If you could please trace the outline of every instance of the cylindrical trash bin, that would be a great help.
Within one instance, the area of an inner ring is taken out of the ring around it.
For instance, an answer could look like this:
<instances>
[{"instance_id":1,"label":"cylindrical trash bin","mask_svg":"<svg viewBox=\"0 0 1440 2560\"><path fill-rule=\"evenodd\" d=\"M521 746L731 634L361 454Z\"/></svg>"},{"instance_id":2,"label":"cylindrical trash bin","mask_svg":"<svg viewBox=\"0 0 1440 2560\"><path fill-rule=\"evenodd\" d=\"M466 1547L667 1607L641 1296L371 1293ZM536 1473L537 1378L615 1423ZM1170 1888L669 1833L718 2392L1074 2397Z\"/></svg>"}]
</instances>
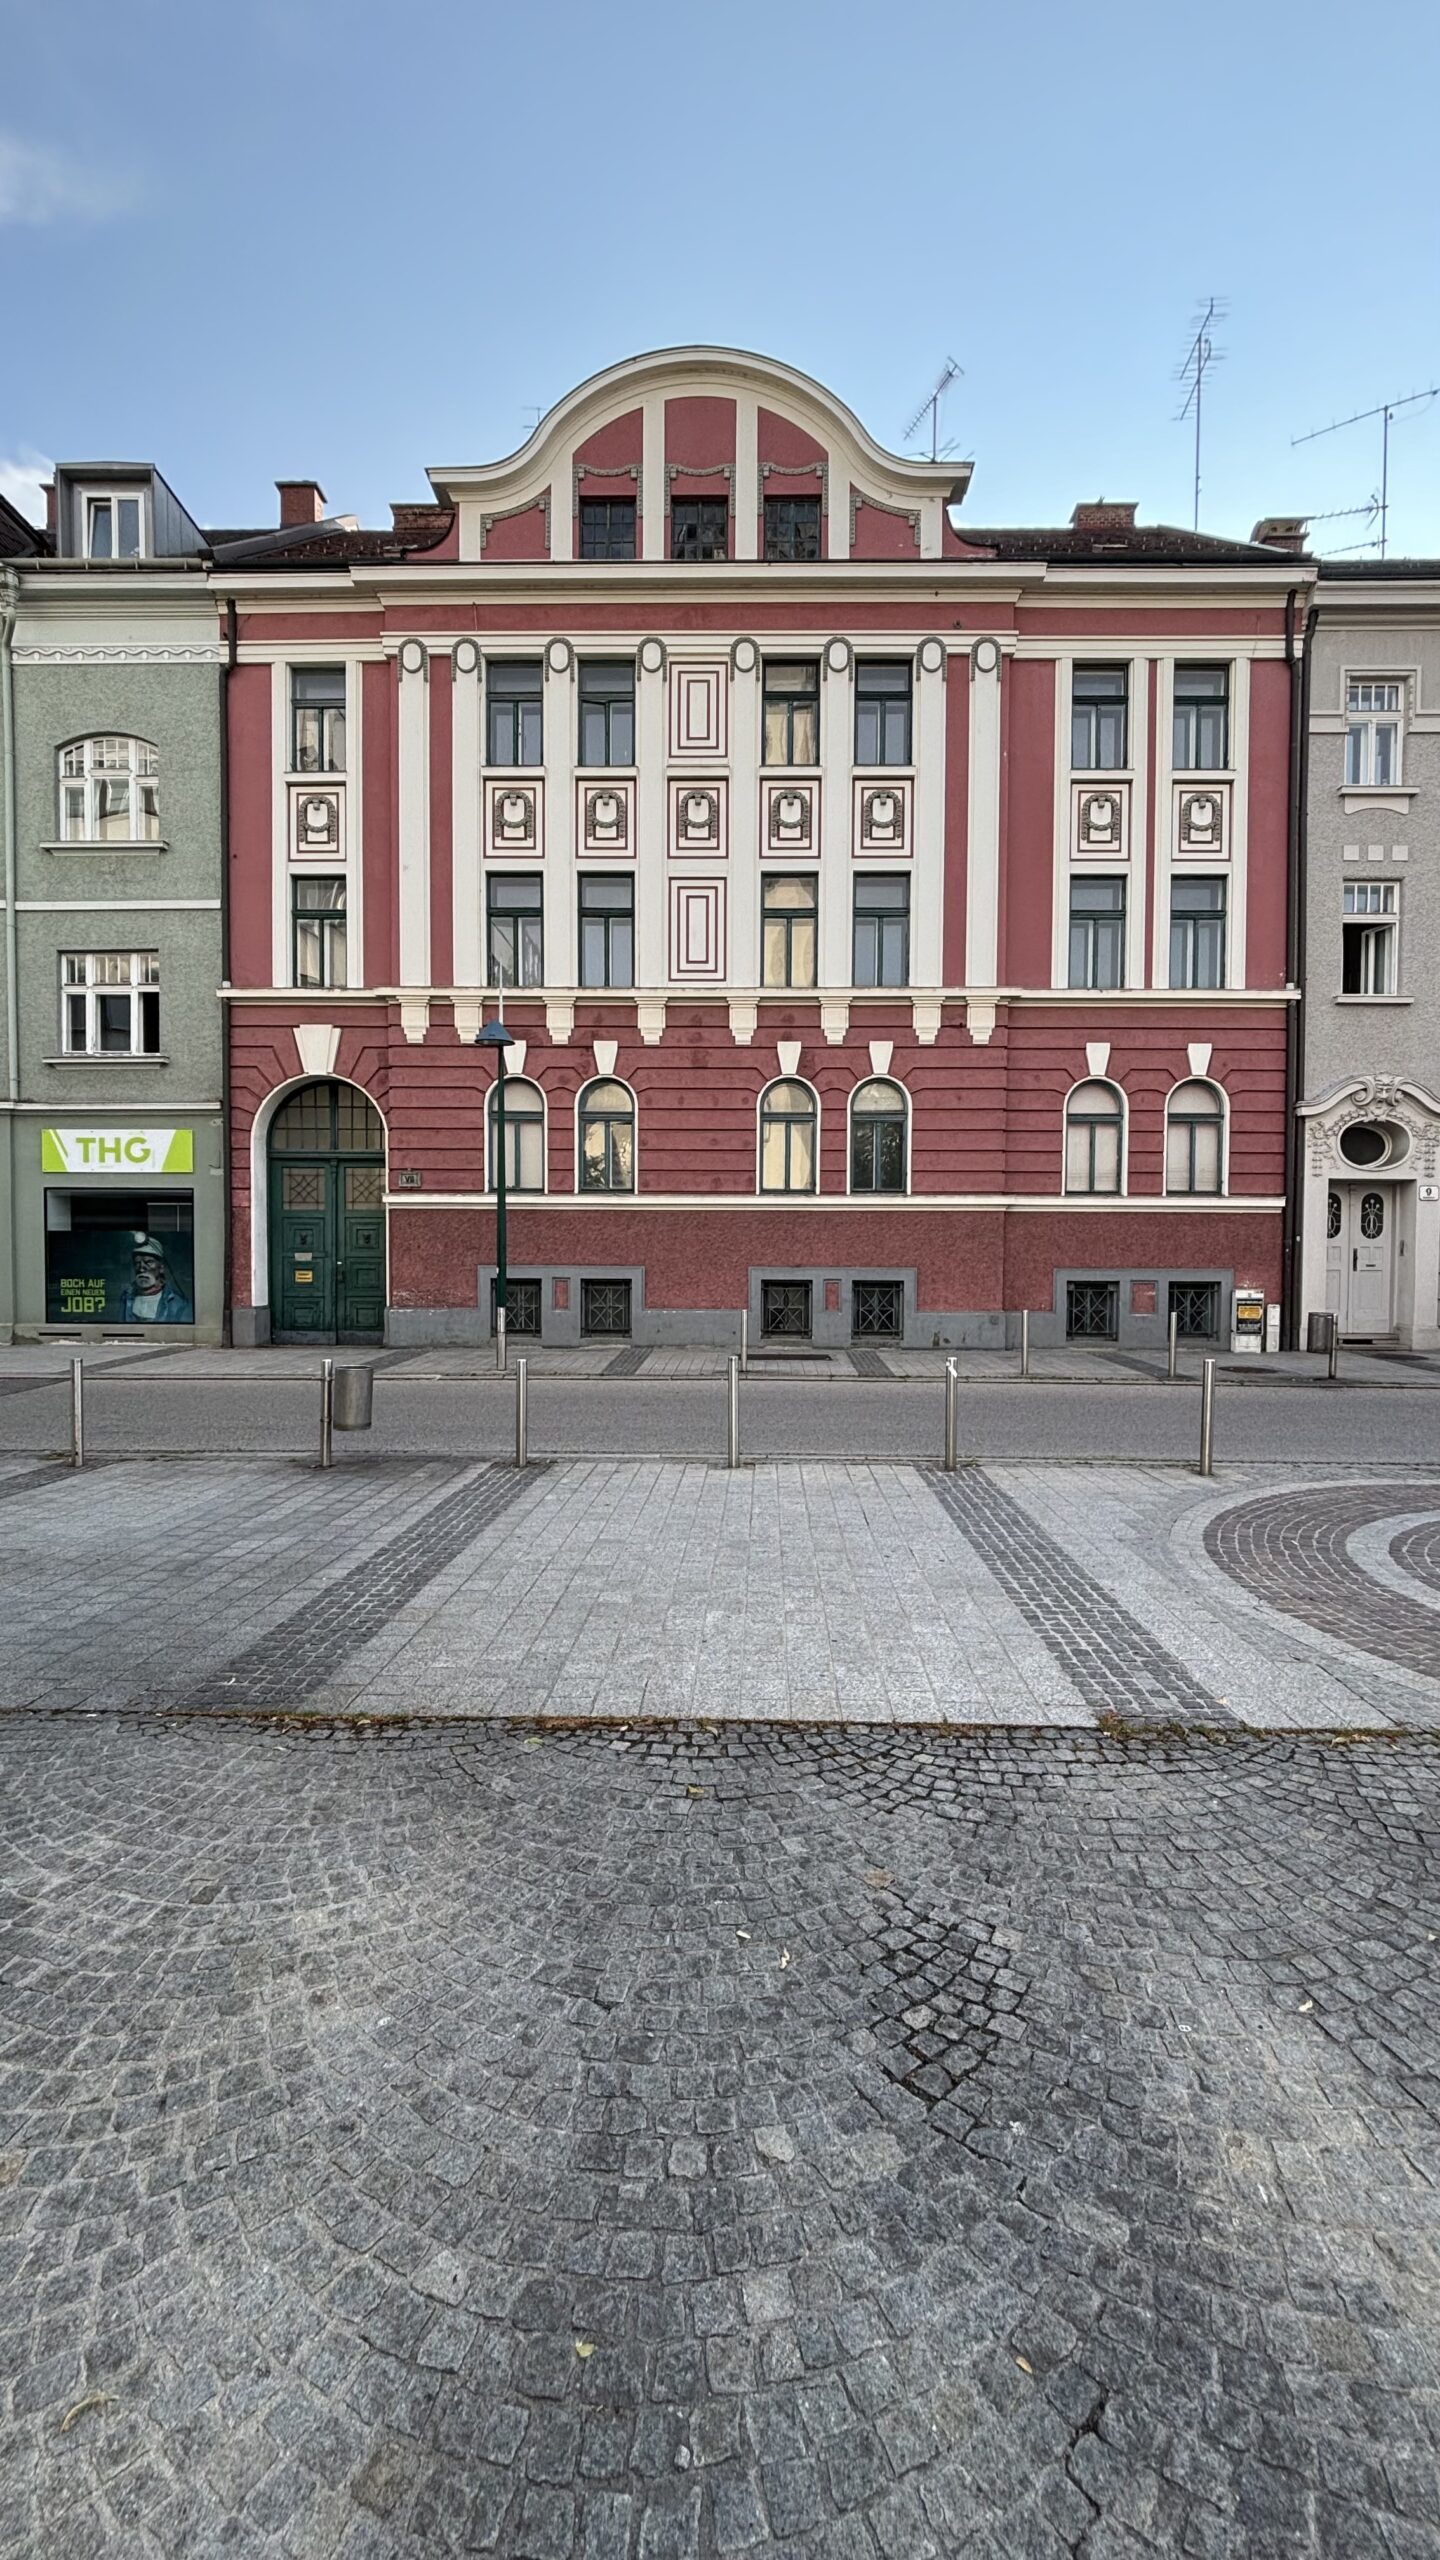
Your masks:
<instances>
[{"instance_id":1,"label":"cylindrical trash bin","mask_svg":"<svg viewBox=\"0 0 1440 2560\"><path fill-rule=\"evenodd\" d=\"M348 1363L335 1368L333 1391L333 1423L335 1428L347 1430L368 1429L373 1423L373 1367L365 1363Z\"/></svg>"},{"instance_id":2,"label":"cylindrical trash bin","mask_svg":"<svg viewBox=\"0 0 1440 2560\"><path fill-rule=\"evenodd\" d=\"M1337 1323L1336 1314L1332 1311L1312 1311L1307 1316L1307 1352L1314 1354L1326 1354L1332 1348Z\"/></svg>"}]
</instances>

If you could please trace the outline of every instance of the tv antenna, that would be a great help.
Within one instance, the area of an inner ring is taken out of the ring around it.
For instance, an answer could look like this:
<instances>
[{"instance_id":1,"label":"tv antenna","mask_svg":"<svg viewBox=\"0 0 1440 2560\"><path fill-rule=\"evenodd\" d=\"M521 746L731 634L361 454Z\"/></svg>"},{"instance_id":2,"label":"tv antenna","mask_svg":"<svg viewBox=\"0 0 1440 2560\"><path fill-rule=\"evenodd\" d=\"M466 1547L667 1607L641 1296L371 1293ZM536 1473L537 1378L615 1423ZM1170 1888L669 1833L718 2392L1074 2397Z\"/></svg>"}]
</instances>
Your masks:
<instances>
[{"instance_id":1,"label":"tv antenna","mask_svg":"<svg viewBox=\"0 0 1440 2560\"><path fill-rule=\"evenodd\" d=\"M1292 447L1327 436L1351 425L1378 418L1382 420L1380 485L1374 504L1379 526L1378 549L1381 560L1386 557L1388 533L1388 451L1392 416L1412 406L1432 403L1440 394L1440 384L1423 391L1393 399L1334 422L1326 427L1292 439ZM1353 546L1359 549L1374 547L1368 544Z\"/></svg>"},{"instance_id":2,"label":"tv antenna","mask_svg":"<svg viewBox=\"0 0 1440 2560\"><path fill-rule=\"evenodd\" d=\"M941 447L939 441L940 416L944 395L955 379L962 376L963 370L953 358L947 358L942 371L931 391L922 402L905 428L903 440L908 444L929 414L930 461L935 462L953 450L953 441Z\"/></svg>"},{"instance_id":3,"label":"tv antenna","mask_svg":"<svg viewBox=\"0 0 1440 2560\"><path fill-rule=\"evenodd\" d=\"M1380 511L1380 499L1377 491L1365 504L1348 508L1326 511L1307 519L1311 525L1325 522L1363 519L1368 527L1374 523ZM1357 543L1339 546L1319 556L1338 557L1372 547L1368 540Z\"/></svg>"},{"instance_id":4,"label":"tv antenna","mask_svg":"<svg viewBox=\"0 0 1440 2560\"><path fill-rule=\"evenodd\" d=\"M1198 532L1200 519L1203 402L1206 377L1212 365L1222 360L1223 350L1217 348L1211 334L1216 321L1225 316L1228 308L1212 295L1196 319L1194 335L1174 376L1176 381L1185 386L1185 396L1177 416L1177 423L1194 414L1193 526Z\"/></svg>"}]
</instances>

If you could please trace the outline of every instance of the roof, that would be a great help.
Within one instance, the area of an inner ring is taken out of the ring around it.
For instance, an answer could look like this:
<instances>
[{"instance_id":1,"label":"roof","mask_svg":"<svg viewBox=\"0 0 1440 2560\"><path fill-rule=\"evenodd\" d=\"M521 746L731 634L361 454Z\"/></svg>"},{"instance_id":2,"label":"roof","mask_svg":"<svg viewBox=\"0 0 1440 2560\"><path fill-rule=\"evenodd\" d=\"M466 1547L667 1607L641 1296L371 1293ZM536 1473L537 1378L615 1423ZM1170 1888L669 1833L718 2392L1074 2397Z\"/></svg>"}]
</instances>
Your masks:
<instances>
[{"instance_id":1,"label":"roof","mask_svg":"<svg viewBox=\"0 0 1440 2560\"><path fill-rule=\"evenodd\" d=\"M217 566L262 569L397 563L435 547L450 530L454 512L448 508L415 506L402 510L402 521L389 528L358 529L328 518L311 525L246 529L206 528L204 537Z\"/></svg>"},{"instance_id":2,"label":"roof","mask_svg":"<svg viewBox=\"0 0 1440 2560\"><path fill-rule=\"evenodd\" d=\"M1440 579L1440 559L1402 558L1378 559L1321 559L1318 564L1320 579L1366 583L1381 581L1403 582L1407 580L1433 582Z\"/></svg>"},{"instance_id":3,"label":"roof","mask_svg":"<svg viewBox=\"0 0 1440 2560\"><path fill-rule=\"evenodd\" d=\"M1196 566L1267 563L1308 560L1308 554L1283 552L1267 545L1236 541L1166 525L1138 525L1127 528L1052 527L980 528L951 520L951 533L970 552L999 559L1067 561L1088 564Z\"/></svg>"},{"instance_id":4,"label":"roof","mask_svg":"<svg viewBox=\"0 0 1440 2560\"><path fill-rule=\"evenodd\" d=\"M0 494L0 558L30 557L47 555L51 548L50 537L44 529L35 526L4 496Z\"/></svg>"}]
</instances>

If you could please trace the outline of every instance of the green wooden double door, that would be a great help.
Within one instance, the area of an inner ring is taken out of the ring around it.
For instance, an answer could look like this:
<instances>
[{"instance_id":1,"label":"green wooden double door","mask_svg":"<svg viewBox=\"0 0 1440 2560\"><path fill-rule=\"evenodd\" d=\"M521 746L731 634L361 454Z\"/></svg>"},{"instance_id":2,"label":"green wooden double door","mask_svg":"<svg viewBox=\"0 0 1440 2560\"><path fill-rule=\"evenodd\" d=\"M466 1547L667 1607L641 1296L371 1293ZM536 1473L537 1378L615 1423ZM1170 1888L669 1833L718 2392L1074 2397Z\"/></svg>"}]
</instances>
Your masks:
<instances>
[{"instance_id":1,"label":"green wooden double door","mask_svg":"<svg viewBox=\"0 0 1440 2560\"><path fill-rule=\"evenodd\" d=\"M270 1214L272 1247L272 1337L334 1342L382 1339L385 1298L385 1219L382 1164L334 1158L327 1161L272 1161Z\"/></svg>"}]
</instances>

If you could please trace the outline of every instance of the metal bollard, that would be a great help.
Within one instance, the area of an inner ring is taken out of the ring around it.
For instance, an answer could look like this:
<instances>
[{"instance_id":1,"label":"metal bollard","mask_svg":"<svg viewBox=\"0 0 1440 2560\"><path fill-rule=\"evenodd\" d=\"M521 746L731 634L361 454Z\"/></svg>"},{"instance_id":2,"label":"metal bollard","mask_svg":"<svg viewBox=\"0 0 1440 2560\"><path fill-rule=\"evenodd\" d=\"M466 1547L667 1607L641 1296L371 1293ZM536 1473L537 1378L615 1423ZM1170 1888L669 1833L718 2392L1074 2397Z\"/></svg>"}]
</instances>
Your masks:
<instances>
[{"instance_id":1,"label":"metal bollard","mask_svg":"<svg viewBox=\"0 0 1440 2560\"><path fill-rule=\"evenodd\" d=\"M507 1367L507 1312L504 1305L498 1305L495 1312L496 1368L498 1373L505 1374Z\"/></svg>"},{"instance_id":2,"label":"metal bollard","mask_svg":"<svg viewBox=\"0 0 1440 2560\"><path fill-rule=\"evenodd\" d=\"M727 1456L727 1468L734 1469L740 1465L740 1413L739 1392L740 1362L738 1356L731 1355L728 1362Z\"/></svg>"},{"instance_id":3,"label":"metal bollard","mask_svg":"<svg viewBox=\"0 0 1440 2560\"><path fill-rule=\"evenodd\" d=\"M742 1376L748 1375L748 1310L742 1310L740 1317L740 1348L739 1355L740 1371Z\"/></svg>"},{"instance_id":4,"label":"metal bollard","mask_svg":"<svg viewBox=\"0 0 1440 2560\"><path fill-rule=\"evenodd\" d=\"M522 1470L528 1464L528 1387L527 1360L523 1355L517 1358L515 1374L515 1466Z\"/></svg>"},{"instance_id":5,"label":"metal bollard","mask_svg":"<svg viewBox=\"0 0 1440 2560\"><path fill-rule=\"evenodd\" d=\"M321 1383L322 1387L320 1441L320 1465L323 1470L333 1467L334 1359L326 1356L322 1361Z\"/></svg>"},{"instance_id":6,"label":"metal bollard","mask_svg":"<svg viewBox=\"0 0 1440 2560\"><path fill-rule=\"evenodd\" d=\"M1328 1348L1327 1376L1330 1381L1335 1381L1338 1376L1339 1335L1338 1326L1338 1317L1332 1323Z\"/></svg>"},{"instance_id":7,"label":"metal bollard","mask_svg":"<svg viewBox=\"0 0 1440 2560\"><path fill-rule=\"evenodd\" d=\"M75 1354L71 1363L71 1435L72 1439L71 1464L78 1469L84 1466L85 1437L84 1432L84 1402L83 1357Z\"/></svg>"},{"instance_id":8,"label":"metal bollard","mask_svg":"<svg viewBox=\"0 0 1440 2560\"><path fill-rule=\"evenodd\" d=\"M1030 1360L1030 1311L1025 1309L1021 1311L1021 1361L1020 1376L1027 1381L1031 1377Z\"/></svg>"},{"instance_id":9,"label":"metal bollard","mask_svg":"<svg viewBox=\"0 0 1440 2560\"><path fill-rule=\"evenodd\" d=\"M1176 1382L1178 1375L1178 1349L1179 1319L1178 1310L1171 1310L1168 1325L1168 1354L1167 1377L1170 1382Z\"/></svg>"},{"instance_id":10,"label":"metal bollard","mask_svg":"<svg viewBox=\"0 0 1440 2560\"><path fill-rule=\"evenodd\" d=\"M944 1468L948 1472L956 1471L958 1464L958 1368L956 1360L952 1357L946 1360L945 1381Z\"/></svg>"},{"instance_id":11,"label":"metal bollard","mask_svg":"<svg viewBox=\"0 0 1440 2560\"><path fill-rule=\"evenodd\" d=\"M1213 1443L1215 1376L1216 1363L1213 1357L1206 1357L1202 1366L1200 1449L1198 1473L1207 1477L1213 1475Z\"/></svg>"}]
</instances>

